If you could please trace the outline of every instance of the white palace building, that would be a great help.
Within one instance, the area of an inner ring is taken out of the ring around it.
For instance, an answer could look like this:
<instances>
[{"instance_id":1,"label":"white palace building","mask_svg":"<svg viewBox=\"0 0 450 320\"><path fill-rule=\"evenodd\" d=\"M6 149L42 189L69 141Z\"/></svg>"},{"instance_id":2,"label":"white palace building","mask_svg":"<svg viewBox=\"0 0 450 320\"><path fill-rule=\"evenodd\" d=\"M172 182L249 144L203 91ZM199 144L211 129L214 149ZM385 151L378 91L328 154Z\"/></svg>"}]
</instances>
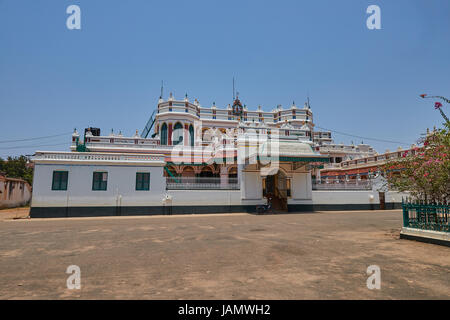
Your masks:
<instances>
[{"instance_id":1,"label":"white palace building","mask_svg":"<svg viewBox=\"0 0 450 320\"><path fill-rule=\"evenodd\" d=\"M302 107L297 107L294 103L288 108L277 107L271 111L263 111L260 106L251 112L237 97L227 108L202 107L196 99L193 103L186 97L177 101L171 93L168 101L161 99L142 133L128 137L112 132L108 135L101 135L98 128L86 128L83 138L75 129L69 152L37 151L33 158L35 165L31 217L53 217L125 215L180 214L235 212L254 212L257 205L266 204L269 198L275 211L290 212L344 209L380 209L379 192L370 188L367 181L329 190L320 184L319 170L323 165L376 154L369 145L347 146L333 144L330 132L314 131L313 113L308 102ZM402 199L392 192L382 198L393 208Z\"/></svg>"}]
</instances>

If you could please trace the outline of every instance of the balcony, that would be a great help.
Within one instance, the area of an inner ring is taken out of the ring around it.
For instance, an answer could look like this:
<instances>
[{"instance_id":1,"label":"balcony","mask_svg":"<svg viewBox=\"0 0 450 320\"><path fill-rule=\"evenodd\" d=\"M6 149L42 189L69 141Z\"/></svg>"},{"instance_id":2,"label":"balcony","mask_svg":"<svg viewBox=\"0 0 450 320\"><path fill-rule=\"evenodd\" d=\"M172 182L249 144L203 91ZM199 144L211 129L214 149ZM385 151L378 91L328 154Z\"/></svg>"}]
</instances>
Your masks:
<instances>
[{"instance_id":1,"label":"balcony","mask_svg":"<svg viewBox=\"0 0 450 320\"><path fill-rule=\"evenodd\" d=\"M330 181L322 180L313 180L312 187L313 190L372 190L372 181L367 179L363 180L351 180L347 181L339 180Z\"/></svg>"},{"instance_id":2,"label":"balcony","mask_svg":"<svg viewBox=\"0 0 450 320\"><path fill-rule=\"evenodd\" d=\"M240 190L238 178L227 178L221 181L220 177L166 177L166 189L169 190Z\"/></svg>"}]
</instances>

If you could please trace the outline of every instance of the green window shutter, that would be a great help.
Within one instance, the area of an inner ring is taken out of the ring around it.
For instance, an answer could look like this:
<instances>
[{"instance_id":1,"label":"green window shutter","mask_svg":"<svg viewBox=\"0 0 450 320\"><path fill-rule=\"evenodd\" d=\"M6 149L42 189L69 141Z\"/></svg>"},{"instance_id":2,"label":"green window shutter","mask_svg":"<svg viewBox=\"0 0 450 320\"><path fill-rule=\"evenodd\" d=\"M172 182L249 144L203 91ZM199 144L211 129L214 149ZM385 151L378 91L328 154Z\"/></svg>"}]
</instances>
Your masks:
<instances>
[{"instance_id":1,"label":"green window shutter","mask_svg":"<svg viewBox=\"0 0 450 320\"><path fill-rule=\"evenodd\" d=\"M58 182L59 178L58 173L57 171L53 171L52 186L52 190L59 190L59 180Z\"/></svg>"},{"instance_id":2,"label":"green window shutter","mask_svg":"<svg viewBox=\"0 0 450 320\"><path fill-rule=\"evenodd\" d=\"M94 172L93 175L93 179L92 190L97 191L106 191L107 189L107 183L108 173L106 172Z\"/></svg>"},{"instance_id":3,"label":"green window shutter","mask_svg":"<svg viewBox=\"0 0 450 320\"><path fill-rule=\"evenodd\" d=\"M136 173L136 185L135 189L137 190L141 190L141 177L140 173Z\"/></svg>"},{"instance_id":4,"label":"green window shutter","mask_svg":"<svg viewBox=\"0 0 450 320\"><path fill-rule=\"evenodd\" d=\"M147 191L149 190L150 178L150 173L137 172L136 175L136 190L139 191Z\"/></svg>"},{"instance_id":5,"label":"green window shutter","mask_svg":"<svg viewBox=\"0 0 450 320\"><path fill-rule=\"evenodd\" d=\"M144 176L144 184L143 186L145 190L149 190L150 188L149 189L150 179L150 173L145 173Z\"/></svg>"},{"instance_id":6,"label":"green window shutter","mask_svg":"<svg viewBox=\"0 0 450 320\"><path fill-rule=\"evenodd\" d=\"M53 171L52 184L52 190L60 190L64 191L67 190L68 180L68 172L66 171Z\"/></svg>"},{"instance_id":7,"label":"green window shutter","mask_svg":"<svg viewBox=\"0 0 450 320\"><path fill-rule=\"evenodd\" d=\"M60 172L60 190L67 190L68 178L68 172L66 171L62 172Z\"/></svg>"}]
</instances>

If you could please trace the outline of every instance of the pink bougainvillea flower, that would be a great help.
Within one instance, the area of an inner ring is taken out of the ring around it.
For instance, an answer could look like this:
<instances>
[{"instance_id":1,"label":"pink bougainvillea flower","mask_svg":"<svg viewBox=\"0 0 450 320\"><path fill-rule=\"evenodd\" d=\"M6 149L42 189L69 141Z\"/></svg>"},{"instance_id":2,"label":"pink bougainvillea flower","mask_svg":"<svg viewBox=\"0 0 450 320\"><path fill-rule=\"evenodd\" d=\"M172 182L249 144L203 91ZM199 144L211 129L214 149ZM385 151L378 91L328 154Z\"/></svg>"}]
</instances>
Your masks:
<instances>
[{"instance_id":1,"label":"pink bougainvillea flower","mask_svg":"<svg viewBox=\"0 0 450 320\"><path fill-rule=\"evenodd\" d=\"M438 109L442 107L442 104L439 102L435 102L435 109Z\"/></svg>"},{"instance_id":2,"label":"pink bougainvillea flower","mask_svg":"<svg viewBox=\"0 0 450 320\"><path fill-rule=\"evenodd\" d=\"M428 95L426 94L421 94L420 96L423 98L424 98Z\"/></svg>"}]
</instances>

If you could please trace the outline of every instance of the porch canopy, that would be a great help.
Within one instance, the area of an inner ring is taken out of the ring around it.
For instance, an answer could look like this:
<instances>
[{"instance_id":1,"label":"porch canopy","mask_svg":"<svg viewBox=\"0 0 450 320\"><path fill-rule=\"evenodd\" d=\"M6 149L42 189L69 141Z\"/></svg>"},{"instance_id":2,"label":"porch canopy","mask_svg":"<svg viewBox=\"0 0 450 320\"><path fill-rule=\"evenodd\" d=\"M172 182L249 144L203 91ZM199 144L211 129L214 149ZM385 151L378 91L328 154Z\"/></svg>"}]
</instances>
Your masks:
<instances>
[{"instance_id":1,"label":"porch canopy","mask_svg":"<svg viewBox=\"0 0 450 320\"><path fill-rule=\"evenodd\" d=\"M298 141L285 141L269 140L259 145L257 158L258 162L262 165L261 170L261 175L264 176L276 174L278 171L278 164L281 162L301 162L311 164L328 163L329 159L327 155L322 155L314 151L310 144Z\"/></svg>"}]
</instances>

